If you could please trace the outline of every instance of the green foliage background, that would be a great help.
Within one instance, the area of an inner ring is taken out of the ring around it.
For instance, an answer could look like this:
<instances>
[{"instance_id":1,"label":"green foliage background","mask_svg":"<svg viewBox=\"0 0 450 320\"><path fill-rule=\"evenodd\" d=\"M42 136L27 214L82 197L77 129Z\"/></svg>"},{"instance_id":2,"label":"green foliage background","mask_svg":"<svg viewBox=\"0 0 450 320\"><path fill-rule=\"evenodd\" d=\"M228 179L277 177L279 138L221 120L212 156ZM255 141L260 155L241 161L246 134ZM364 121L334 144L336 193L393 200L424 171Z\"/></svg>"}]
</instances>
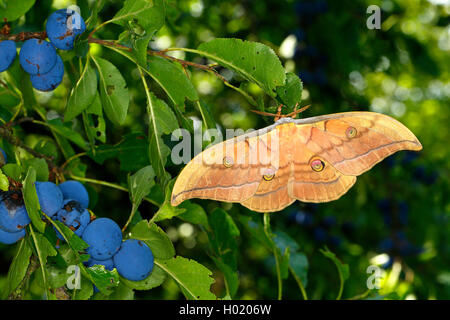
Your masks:
<instances>
[{"instance_id":1,"label":"green foliage background","mask_svg":"<svg viewBox=\"0 0 450 320\"><path fill-rule=\"evenodd\" d=\"M263 228L263 214L251 212L242 206L195 199L183 207L188 211L181 214L171 207L165 207L159 218L177 217L157 222L173 243L177 255L193 259L211 270L215 281L211 290L220 297L230 294L237 299L275 299L277 295L277 276L272 248L276 247L283 279L283 298L298 299L303 297L298 285L300 278L310 299L335 299L340 289L340 279L331 252L320 250L327 246L347 267L337 262L339 273L346 280L341 298L350 298L366 292L367 266L380 263L384 278L379 295L394 293L397 298L450 299L450 207L448 134L450 90L450 6L437 5L430 1L387 0L383 1L261 1L167 0L167 22L149 44L154 51L175 47L194 48L214 38L237 38L260 42L274 49L286 70L297 74L303 81L302 105L312 104L302 117L356 110L371 110L394 116L412 130L423 144L423 151L416 155L406 152L397 153L360 177L354 187L338 201L314 206L297 202L283 211L271 215L271 231ZM15 131L30 147L47 152L59 149L57 159L62 164L72 148L74 154L86 151L88 155L75 160L69 166L71 174L127 187L129 176L150 163L158 174L152 154L148 158L146 139L159 139L147 136L149 125L146 114L147 98L137 66L122 55L101 45L91 44L92 56L111 62L123 74L130 96L128 114L120 126L105 118L106 134L97 139L106 143L102 150L111 151L112 157L96 158L84 144L85 134L80 115L66 125L66 129L79 134L71 137L72 147L61 152L47 127L34 123L25 123ZM255 109L243 95L227 86L213 74L190 67L190 77L204 105L208 106L211 118L224 128L262 128L273 120L253 114L248 110ZM66 71L64 83L51 93L31 92L26 83L19 81L20 90L29 91L24 103L38 105L42 113L53 120L49 123L62 130L57 118L64 114L70 92L82 71L74 52L63 53ZM95 204L90 209L98 216L110 217L122 226L127 222L132 206L127 192L96 183L87 183ZM12 23L13 32L44 30L45 19L54 11L72 4L79 5L85 18L90 16L89 1L43 1L38 1L23 17ZM135 299L178 299L187 294L170 279L150 291L134 291ZM133 225L141 218L150 220L165 198L158 179L150 192L151 201L143 201L137 210ZM9 283L6 274L18 246L0 246L0 288L5 291ZM272 111L277 104L255 85L244 82L241 87L257 101L266 105L266 111ZM8 119L19 98L0 87L0 108L2 119ZM372 4L380 5L383 10L381 30L368 30L366 8ZM118 23L105 26L95 36L101 39L113 40L123 36L124 27ZM106 1L99 15L99 23L111 19L123 6L123 1ZM176 116L203 118L186 88L185 112L178 106ZM280 46L290 34L297 38L294 55L279 53ZM155 81L148 81L149 89L172 109L173 105ZM193 53L177 51L175 57L203 64L211 62ZM238 88L244 79L219 66L218 71ZM32 280L27 298L40 299L44 291ZM113 293L113 298L133 298L121 283ZM164 168L174 178L183 166L172 164L169 159ZM317 13L306 14L308 5L319 2L322 7ZM3 140L0 145L14 160L14 150ZM169 131L159 127L165 144L170 145ZM137 229L137 234L145 240L148 231ZM27 258L30 249L24 248L21 253ZM135 34L139 26L128 25ZM266 235L271 233L275 235L270 241ZM181 263L177 257L171 264Z\"/></svg>"}]
</instances>

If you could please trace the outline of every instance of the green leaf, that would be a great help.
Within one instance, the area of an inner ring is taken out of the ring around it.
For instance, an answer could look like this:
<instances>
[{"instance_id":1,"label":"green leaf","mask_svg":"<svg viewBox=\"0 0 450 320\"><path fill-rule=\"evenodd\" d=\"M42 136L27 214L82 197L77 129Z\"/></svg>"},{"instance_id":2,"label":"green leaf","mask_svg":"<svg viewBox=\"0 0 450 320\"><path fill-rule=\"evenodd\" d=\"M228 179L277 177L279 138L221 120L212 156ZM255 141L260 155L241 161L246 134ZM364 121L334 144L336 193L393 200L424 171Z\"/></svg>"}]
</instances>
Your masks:
<instances>
[{"instance_id":1,"label":"green leaf","mask_svg":"<svg viewBox=\"0 0 450 320\"><path fill-rule=\"evenodd\" d=\"M298 252L292 252L291 254L290 252L289 266L294 273L300 280L304 287L308 286L307 285L307 275L308 269L309 263L308 265L308 260L305 254Z\"/></svg>"},{"instance_id":2,"label":"green leaf","mask_svg":"<svg viewBox=\"0 0 450 320\"><path fill-rule=\"evenodd\" d=\"M47 125L56 133L74 143L78 146L84 150L88 150L88 144L84 139L78 132L74 131L72 127L72 123L68 122L64 123L58 118L59 119L54 119L47 121Z\"/></svg>"},{"instance_id":3,"label":"green leaf","mask_svg":"<svg viewBox=\"0 0 450 320\"><path fill-rule=\"evenodd\" d=\"M65 225L61 222L57 220L53 221L52 219L52 223L56 224L58 230L63 236L67 241L68 245L70 246L73 251L74 254L78 255L77 260L77 262L86 261L88 260L88 255L86 254L80 256L79 253L84 251L88 246L88 244L83 240L79 237L71 230Z\"/></svg>"},{"instance_id":4,"label":"green leaf","mask_svg":"<svg viewBox=\"0 0 450 320\"><path fill-rule=\"evenodd\" d=\"M8 177L4 174L2 170L0 168L0 190L3 191L8 191L9 189L9 182Z\"/></svg>"},{"instance_id":5,"label":"green leaf","mask_svg":"<svg viewBox=\"0 0 450 320\"><path fill-rule=\"evenodd\" d=\"M112 300L134 300L134 293L133 289L125 285L124 283L120 282L111 295L109 295L109 299Z\"/></svg>"},{"instance_id":6,"label":"green leaf","mask_svg":"<svg viewBox=\"0 0 450 320\"><path fill-rule=\"evenodd\" d=\"M40 158L34 158L23 161L25 171L27 172L30 167L34 168L36 172L36 181L48 181L49 177L49 172L47 163L44 159Z\"/></svg>"},{"instance_id":7,"label":"green leaf","mask_svg":"<svg viewBox=\"0 0 450 320\"><path fill-rule=\"evenodd\" d=\"M45 231L45 222L41 220L40 207L38 198L35 186L36 176L36 171L32 166L28 170L26 177L23 183L23 196L26 209L29 217L33 225L42 233Z\"/></svg>"},{"instance_id":8,"label":"green leaf","mask_svg":"<svg viewBox=\"0 0 450 320\"><path fill-rule=\"evenodd\" d=\"M175 254L175 249L171 241L165 232L158 226L153 222L150 226L147 220L142 220L133 227L131 231L130 238L144 241L150 248L155 258L160 259L168 259L172 258Z\"/></svg>"},{"instance_id":9,"label":"green leaf","mask_svg":"<svg viewBox=\"0 0 450 320\"><path fill-rule=\"evenodd\" d=\"M215 300L216 296L210 291L210 287L214 283L214 279L211 277L212 272L204 266L193 260L187 259L178 255L177 257L167 260L155 260L155 263L162 269L176 282L187 299L192 300Z\"/></svg>"},{"instance_id":10,"label":"green leaf","mask_svg":"<svg viewBox=\"0 0 450 320\"><path fill-rule=\"evenodd\" d=\"M97 66L100 79L100 91L103 107L108 118L114 123L119 125L124 123L127 114L129 102L129 94L125 80L118 69L113 64L108 61L98 57L93 57L93 60Z\"/></svg>"},{"instance_id":11,"label":"green leaf","mask_svg":"<svg viewBox=\"0 0 450 320\"><path fill-rule=\"evenodd\" d=\"M212 129L216 128L216 123L214 119L210 109L208 105L203 101L197 101L197 103L196 104L201 114L203 122L207 130L208 129Z\"/></svg>"},{"instance_id":12,"label":"green leaf","mask_svg":"<svg viewBox=\"0 0 450 320\"><path fill-rule=\"evenodd\" d=\"M224 39L218 38L202 44L198 48L195 52L217 62L217 63L234 71L249 81L253 82L262 88L268 95L276 97L276 87L284 85L286 78L285 71L279 59L273 50L267 46L261 43L246 41L239 39Z\"/></svg>"},{"instance_id":13,"label":"green leaf","mask_svg":"<svg viewBox=\"0 0 450 320\"><path fill-rule=\"evenodd\" d=\"M37 233L35 233L34 242L37 251L38 251L41 258L44 264L46 264L48 256L56 256L57 252L53 245L50 243L48 239L41 234Z\"/></svg>"},{"instance_id":14,"label":"green leaf","mask_svg":"<svg viewBox=\"0 0 450 320\"><path fill-rule=\"evenodd\" d=\"M156 287L160 286L163 283L167 276L167 273L162 270L161 268L156 265L155 264L153 270L151 273L146 279L139 281L131 281L121 277L120 281L130 288L137 290L149 290Z\"/></svg>"},{"instance_id":15,"label":"green leaf","mask_svg":"<svg viewBox=\"0 0 450 320\"><path fill-rule=\"evenodd\" d=\"M209 222L212 232L208 234L214 253L217 257L213 259L218 267L224 274L229 296L233 297L236 293L238 288L239 282L237 275L237 238L240 234L240 232L233 220L224 209L216 208L209 217Z\"/></svg>"},{"instance_id":16,"label":"green leaf","mask_svg":"<svg viewBox=\"0 0 450 320\"><path fill-rule=\"evenodd\" d=\"M92 69L88 60L85 68L74 88L72 90L69 98L67 104L64 116L64 121L69 121L71 120L80 114L88 107L92 104L96 95L97 91L97 77L94 69Z\"/></svg>"},{"instance_id":17,"label":"green leaf","mask_svg":"<svg viewBox=\"0 0 450 320\"><path fill-rule=\"evenodd\" d=\"M348 265L341 262L336 256L333 252L329 251L329 249L325 247L325 249L320 249L320 252L326 257L331 260L335 264L338 271L339 276L340 280L340 289L337 298L338 301L341 298L345 281L348 279L350 274Z\"/></svg>"},{"instance_id":18,"label":"green leaf","mask_svg":"<svg viewBox=\"0 0 450 320\"><path fill-rule=\"evenodd\" d=\"M13 163L9 163L1 167L4 174L14 180L20 180L22 171L21 167L17 164Z\"/></svg>"},{"instance_id":19,"label":"green leaf","mask_svg":"<svg viewBox=\"0 0 450 320\"><path fill-rule=\"evenodd\" d=\"M2 295L2 299L6 299L19 285L26 274L30 261L32 250L29 245L25 238L19 242L19 243L17 252L10 266L7 276L6 284L3 290Z\"/></svg>"},{"instance_id":20,"label":"green leaf","mask_svg":"<svg viewBox=\"0 0 450 320\"><path fill-rule=\"evenodd\" d=\"M95 148L94 151L88 151L88 154L96 163L103 164L105 160L118 157L120 162L120 169L126 171L133 171L138 170L143 167L149 165L149 161L147 137L141 133L135 132L124 136L122 141L115 145L102 145Z\"/></svg>"},{"instance_id":21,"label":"green leaf","mask_svg":"<svg viewBox=\"0 0 450 320\"><path fill-rule=\"evenodd\" d=\"M113 292L113 288L117 287L119 283L119 275L116 268L111 271L108 270L107 271L103 265L95 265L86 269L83 265L79 265L81 269L86 271L88 276L98 289L101 292L107 295Z\"/></svg>"},{"instance_id":22,"label":"green leaf","mask_svg":"<svg viewBox=\"0 0 450 320\"><path fill-rule=\"evenodd\" d=\"M81 277L80 286L81 288L78 290L74 290L72 295L74 300L87 300L93 295L94 291L93 286L90 280L83 276Z\"/></svg>"},{"instance_id":23,"label":"green leaf","mask_svg":"<svg viewBox=\"0 0 450 320\"><path fill-rule=\"evenodd\" d=\"M157 56L150 56L148 59L148 67L145 71L161 86L168 96L173 105L178 106L184 113L184 103L186 99L194 101L199 99L198 95L193 84L179 65Z\"/></svg>"},{"instance_id":24,"label":"green leaf","mask_svg":"<svg viewBox=\"0 0 450 320\"><path fill-rule=\"evenodd\" d=\"M148 195L151 189L155 183L154 180L155 176L155 172L151 166L146 166L138 171L130 177L129 182L129 189L133 206L138 207L142 201L144 197Z\"/></svg>"},{"instance_id":25,"label":"green leaf","mask_svg":"<svg viewBox=\"0 0 450 320\"><path fill-rule=\"evenodd\" d=\"M156 216L155 221L159 221L167 219L170 219L183 213L187 210L186 209L181 207L182 206L175 207L171 205L171 195L174 183L175 183L175 178L168 183L168 184L165 191L165 199L163 203L155 214Z\"/></svg>"},{"instance_id":26,"label":"green leaf","mask_svg":"<svg viewBox=\"0 0 450 320\"><path fill-rule=\"evenodd\" d=\"M83 113L83 119L84 125L89 141L91 145L91 149L93 149L95 145L95 140L99 140L100 142L105 143L106 141L106 132L105 134L106 127L106 123L103 115L100 95L97 90L93 101L86 109Z\"/></svg>"},{"instance_id":27,"label":"green leaf","mask_svg":"<svg viewBox=\"0 0 450 320\"><path fill-rule=\"evenodd\" d=\"M153 34L163 26L165 21L165 4L163 0L155 0L151 1L145 0L126 0L121 10L118 11L111 21L122 26L139 26L145 30L149 34Z\"/></svg>"},{"instance_id":28,"label":"green leaf","mask_svg":"<svg viewBox=\"0 0 450 320\"><path fill-rule=\"evenodd\" d=\"M25 15L25 13L31 9L35 2L35 0L23 0L19 1L9 0L3 0L4 5L0 6L0 21L4 22L6 20L9 22L16 20Z\"/></svg>"},{"instance_id":29,"label":"green leaf","mask_svg":"<svg viewBox=\"0 0 450 320\"><path fill-rule=\"evenodd\" d=\"M172 133L175 129L179 128L176 116L175 115L165 102L159 99L151 92L147 92L148 113L149 117L151 134L149 152L150 156L150 160L157 176L164 184L167 176L164 168L168 157L172 150L166 145L164 143L162 137L165 133L167 135Z\"/></svg>"},{"instance_id":30,"label":"green leaf","mask_svg":"<svg viewBox=\"0 0 450 320\"><path fill-rule=\"evenodd\" d=\"M289 107L290 112L294 108L296 104L301 102L302 93L303 85L300 79L296 74L292 73L286 73L286 84L283 86L277 87L276 91L278 95L279 99L285 106Z\"/></svg>"},{"instance_id":31,"label":"green leaf","mask_svg":"<svg viewBox=\"0 0 450 320\"><path fill-rule=\"evenodd\" d=\"M206 229L210 229L210 228L207 215L203 207L197 204L193 203L188 200L180 204L179 207L186 210L177 216L180 219L184 221L203 226Z\"/></svg>"}]
</instances>

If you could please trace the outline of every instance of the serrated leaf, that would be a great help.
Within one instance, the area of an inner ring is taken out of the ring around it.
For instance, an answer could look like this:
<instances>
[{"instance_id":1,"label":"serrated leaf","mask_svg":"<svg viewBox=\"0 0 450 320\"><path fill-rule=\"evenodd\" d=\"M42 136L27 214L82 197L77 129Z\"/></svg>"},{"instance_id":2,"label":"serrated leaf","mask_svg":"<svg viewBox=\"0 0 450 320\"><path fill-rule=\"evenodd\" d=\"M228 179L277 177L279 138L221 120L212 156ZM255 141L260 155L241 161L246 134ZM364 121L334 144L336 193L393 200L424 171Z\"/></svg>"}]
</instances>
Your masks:
<instances>
[{"instance_id":1,"label":"serrated leaf","mask_svg":"<svg viewBox=\"0 0 450 320\"><path fill-rule=\"evenodd\" d=\"M72 90L69 98L67 104L64 116L64 121L69 121L71 120L83 112L93 102L97 92L97 77L95 71L91 67L88 60L85 70L78 81L75 86Z\"/></svg>"},{"instance_id":2,"label":"serrated leaf","mask_svg":"<svg viewBox=\"0 0 450 320\"><path fill-rule=\"evenodd\" d=\"M296 74L292 73L286 73L286 82L284 86L277 87L276 91L279 98L284 105L288 107L290 112L294 108L296 104L301 102L302 93L303 85L300 79Z\"/></svg>"},{"instance_id":3,"label":"serrated leaf","mask_svg":"<svg viewBox=\"0 0 450 320\"><path fill-rule=\"evenodd\" d=\"M93 60L97 66L100 79L100 93L103 107L108 118L114 123L119 125L124 123L127 114L129 103L129 93L126 82L118 69L113 64L108 61L98 57L93 57Z\"/></svg>"},{"instance_id":4,"label":"serrated leaf","mask_svg":"<svg viewBox=\"0 0 450 320\"><path fill-rule=\"evenodd\" d=\"M42 233L45 231L45 223L46 222L42 221L39 202L35 186L36 176L36 171L32 166L28 170L26 177L23 183L23 196L26 209L29 217L33 225Z\"/></svg>"},{"instance_id":5,"label":"serrated leaf","mask_svg":"<svg viewBox=\"0 0 450 320\"><path fill-rule=\"evenodd\" d=\"M130 238L134 239L143 240L150 248L155 258L160 259L168 259L172 258L175 254L175 249L171 241L167 235L160 227L153 223L149 225L147 220L142 220L133 227L131 231Z\"/></svg>"},{"instance_id":6,"label":"serrated leaf","mask_svg":"<svg viewBox=\"0 0 450 320\"><path fill-rule=\"evenodd\" d=\"M9 0L3 0L4 6L0 6L0 21L4 22L5 21L11 22L18 19L23 16L24 16L27 11L29 11L34 4L36 0L23 0L19 1Z\"/></svg>"},{"instance_id":7,"label":"serrated leaf","mask_svg":"<svg viewBox=\"0 0 450 320\"><path fill-rule=\"evenodd\" d=\"M19 242L17 252L10 266L7 276L6 284L2 291L2 299L6 299L19 285L26 274L26 272L30 263L30 259L32 252L32 250L25 238Z\"/></svg>"},{"instance_id":8,"label":"serrated leaf","mask_svg":"<svg viewBox=\"0 0 450 320\"><path fill-rule=\"evenodd\" d=\"M216 296L210 291L210 287L214 283L214 279L211 277L212 272L204 266L193 260L187 259L178 255L177 257L167 260L155 260L155 263L162 269L176 282L187 299L192 300L215 300Z\"/></svg>"},{"instance_id":9,"label":"serrated leaf","mask_svg":"<svg viewBox=\"0 0 450 320\"><path fill-rule=\"evenodd\" d=\"M167 276L167 273L162 270L161 268L156 265L155 265L151 273L146 279L139 281L131 281L121 277L120 280L121 282L130 288L137 290L149 290L151 289L159 286L163 283Z\"/></svg>"},{"instance_id":10,"label":"serrated leaf","mask_svg":"<svg viewBox=\"0 0 450 320\"><path fill-rule=\"evenodd\" d=\"M276 95L276 87L284 85L286 78L285 71L279 59L273 50L267 46L261 43L246 41L239 39L228 39L218 38L202 44L201 44L195 52L206 57L216 62L221 65L234 71L249 81L253 82L262 88L268 94L274 98Z\"/></svg>"}]
</instances>

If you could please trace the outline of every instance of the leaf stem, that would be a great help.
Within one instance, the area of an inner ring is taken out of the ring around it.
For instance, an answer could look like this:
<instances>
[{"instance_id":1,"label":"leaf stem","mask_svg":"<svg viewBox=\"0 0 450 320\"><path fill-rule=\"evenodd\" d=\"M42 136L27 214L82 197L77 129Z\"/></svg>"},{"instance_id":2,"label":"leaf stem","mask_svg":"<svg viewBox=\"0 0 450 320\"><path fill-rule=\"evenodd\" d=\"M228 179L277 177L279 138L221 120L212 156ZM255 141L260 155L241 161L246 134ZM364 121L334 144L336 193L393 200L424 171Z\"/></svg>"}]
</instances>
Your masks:
<instances>
[{"instance_id":1,"label":"leaf stem","mask_svg":"<svg viewBox=\"0 0 450 320\"><path fill-rule=\"evenodd\" d=\"M278 288L278 300L282 300L282 283L280 265L280 258L278 255L278 251L273 241L272 234L270 228L270 213L265 212L264 215L263 219L264 223L264 231L272 246L272 250L275 258Z\"/></svg>"}]
</instances>

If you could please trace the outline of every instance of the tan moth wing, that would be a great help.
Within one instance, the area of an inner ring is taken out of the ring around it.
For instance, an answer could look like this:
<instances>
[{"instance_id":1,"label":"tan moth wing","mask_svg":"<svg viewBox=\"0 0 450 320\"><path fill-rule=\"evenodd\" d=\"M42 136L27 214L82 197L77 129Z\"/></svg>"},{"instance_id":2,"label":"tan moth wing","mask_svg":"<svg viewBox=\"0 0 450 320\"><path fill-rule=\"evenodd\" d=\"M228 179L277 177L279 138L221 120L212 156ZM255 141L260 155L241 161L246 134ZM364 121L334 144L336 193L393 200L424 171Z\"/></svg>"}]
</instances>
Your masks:
<instances>
[{"instance_id":1,"label":"tan moth wing","mask_svg":"<svg viewBox=\"0 0 450 320\"><path fill-rule=\"evenodd\" d=\"M289 119L282 119L273 125L253 133L225 141L205 150L187 164L180 174L174 186L172 194L172 204L177 205L186 199L199 198L239 203L255 211L266 212L278 211L286 207L296 200L307 202L325 202L335 200L347 192L356 181L356 177L369 169L388 156L399 150L422 150L421 144L411 131L399 122L385 115L371 112L347 112L297 120Z\"/></svg>"}]
</instances>

